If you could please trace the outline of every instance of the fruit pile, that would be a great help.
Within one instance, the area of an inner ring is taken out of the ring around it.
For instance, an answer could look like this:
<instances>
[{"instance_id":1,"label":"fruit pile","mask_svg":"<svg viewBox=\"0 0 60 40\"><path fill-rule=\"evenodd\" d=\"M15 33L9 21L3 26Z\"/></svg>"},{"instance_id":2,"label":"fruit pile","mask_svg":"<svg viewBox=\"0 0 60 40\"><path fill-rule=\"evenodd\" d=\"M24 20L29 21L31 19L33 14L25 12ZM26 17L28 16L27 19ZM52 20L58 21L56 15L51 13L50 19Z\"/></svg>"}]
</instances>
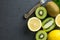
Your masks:
<instances>
[{"instance_id":1,"label":"fruit pile","mask_svg":"<svg viewBox=\"0 0 60 40\"><path fill-rule=\"evenodd\" d=\"M58 27L60 27L60 14L59 14L59 7L52 0L51 2L48 2L48 4L47 3L45 7L41 6L37 8L35 12L35 16L30 18L29 19L27 24L28 25L28 29L33 32L37 32L36 34L36 37L35 38L36 38L36 40L60 40L60 30L57 30L57 29L55 30L54 28L58 26ZM28 15L27 15L28 16ZM54 29L54 30L53 30ZM38 32L37 31L38 31Z\"/></svg>"}]
</instances>

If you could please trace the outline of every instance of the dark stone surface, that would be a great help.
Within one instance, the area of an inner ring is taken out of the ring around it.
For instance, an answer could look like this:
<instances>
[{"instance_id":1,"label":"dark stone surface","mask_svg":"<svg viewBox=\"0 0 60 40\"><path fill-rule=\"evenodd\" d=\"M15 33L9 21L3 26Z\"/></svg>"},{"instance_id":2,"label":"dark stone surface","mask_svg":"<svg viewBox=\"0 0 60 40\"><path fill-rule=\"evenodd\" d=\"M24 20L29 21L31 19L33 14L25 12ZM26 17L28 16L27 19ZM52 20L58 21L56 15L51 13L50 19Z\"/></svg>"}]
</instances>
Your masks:
<instances>
[{"instance_id":1,"label":"dark stone surface","mask_svg":"<svg viewBox=\"0 0 60 40\"><path fill-rule=\"evenodd\" d=\"M0 0L0 40L35 40L34 34L36 34L31 32L27 29L26 23L26 21L27 20L23 19L23 15L27 12L36 4L37 4L38 0Z\"/></svg>"},{"instance_id":2,"label":"dark stone surface","mask_svg":"<svg viewBox=\"0 0 60 40\"><path fill-rule=\"evenodd\" d=\"M27 19L26 21L23 17L23 15L26 13L40 1L41 0L0 0L0 40L35 40L35 33L32 32L28 30L27 25L26 27Z\"/></svg>"}]
</instances>

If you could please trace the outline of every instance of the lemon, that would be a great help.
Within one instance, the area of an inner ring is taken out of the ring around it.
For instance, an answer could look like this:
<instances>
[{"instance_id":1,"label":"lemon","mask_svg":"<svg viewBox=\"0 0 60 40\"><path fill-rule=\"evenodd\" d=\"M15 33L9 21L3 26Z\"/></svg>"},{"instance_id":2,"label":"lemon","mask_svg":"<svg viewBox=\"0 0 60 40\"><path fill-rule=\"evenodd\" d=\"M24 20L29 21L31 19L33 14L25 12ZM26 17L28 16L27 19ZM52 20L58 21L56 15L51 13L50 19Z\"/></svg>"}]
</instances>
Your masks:
<instances>
[{"instance_id":1,"label":"lemon","mask_svg":"<svg viewBox=\"0 0 60 40\"><path fill-rule=\"evenodd\" d=\"M51 31L48 35L48 40L60 40L60 30L55 30Z\"/></svg>"},{"instance_id":2,"label":"lemon","mask_svg":"<svg viewBox=\"0 0 60 40\"><path fill-rule=\"evenodd\" d=\"M60 27L60 14L58 14L55 19L55 22L58 27Z\"/></svg>"},{"instance_id":3,"label":"lemon","mask_svg":"<svg viewBox=\"0 0 60 40\"><path fill-rule=\"evenodd\" d=\"M38 31L41 27L42 25L41 20L36 17L33 17L29 19L28 22L28 26L29 30L34 31L32 32Z\"/></svg>"}]
</instances>

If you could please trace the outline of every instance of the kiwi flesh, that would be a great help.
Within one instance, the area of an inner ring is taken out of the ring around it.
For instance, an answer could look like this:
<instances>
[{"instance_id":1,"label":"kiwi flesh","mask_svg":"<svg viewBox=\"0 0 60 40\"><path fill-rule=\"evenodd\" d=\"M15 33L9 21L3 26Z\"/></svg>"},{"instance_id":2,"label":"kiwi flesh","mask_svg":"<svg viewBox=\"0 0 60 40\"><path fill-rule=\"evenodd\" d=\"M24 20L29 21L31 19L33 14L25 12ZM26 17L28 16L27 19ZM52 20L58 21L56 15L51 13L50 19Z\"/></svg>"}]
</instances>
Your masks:
<instances>
[{"instance_id":1,"label":"kiwi flesh","mask_svg":"<svg viewBox=\"0 0 60 40\"><path fill-rule=\"evenodd\" d=\"M47 33L45 31L41 30L37 32L36 35L36 40L46 40L47 38Z\"/></svg>"},{"instance_id":2,"label":"kiwi flesh","mask_svg":"<svg viewBox=\"0 0 60 40\"><path fill-rule=\"evenodd\" d=\"M39 19L44 19L47 15L47 9L46 11L45 7L44 7L40 6L42 7L38 7L35 12L36 17L41 18Z\"/></svg>"},{"instance_id":3,"label":"kiwi flesh","mask_svg":"<svg viewBox=\"0 0 60 40\"><path fill-rule=\"evenodd\" d=\"M54 18L50 17L46 18L42 23L42 25L43 31L44 29L47 33L48 32L55 28L55 23Z\"/></svg>"}]
</instances>

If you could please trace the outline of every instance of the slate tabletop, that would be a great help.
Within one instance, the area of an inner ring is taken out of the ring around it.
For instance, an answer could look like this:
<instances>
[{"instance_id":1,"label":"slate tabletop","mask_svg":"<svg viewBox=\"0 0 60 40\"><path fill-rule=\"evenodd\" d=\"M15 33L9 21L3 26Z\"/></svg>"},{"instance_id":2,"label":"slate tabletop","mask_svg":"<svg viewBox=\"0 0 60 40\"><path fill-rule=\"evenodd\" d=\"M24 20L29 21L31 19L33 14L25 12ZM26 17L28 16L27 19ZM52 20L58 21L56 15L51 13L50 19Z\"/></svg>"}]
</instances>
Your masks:
<instances>
[{"instance_id":1,"label":"slate tabletop","mask_svg":"<svg viewBox=\"0 0 60 40\"><path fill-rule=\"evenodd\" d=\"M39 0L0 0L0 40L35 40L35 36L34 38L35 34L35 33L30 32L27 28L26 24L26 20L24 18L23 20L23 15L27 12L39 2Z\"/></svg>"}]
</instances>

